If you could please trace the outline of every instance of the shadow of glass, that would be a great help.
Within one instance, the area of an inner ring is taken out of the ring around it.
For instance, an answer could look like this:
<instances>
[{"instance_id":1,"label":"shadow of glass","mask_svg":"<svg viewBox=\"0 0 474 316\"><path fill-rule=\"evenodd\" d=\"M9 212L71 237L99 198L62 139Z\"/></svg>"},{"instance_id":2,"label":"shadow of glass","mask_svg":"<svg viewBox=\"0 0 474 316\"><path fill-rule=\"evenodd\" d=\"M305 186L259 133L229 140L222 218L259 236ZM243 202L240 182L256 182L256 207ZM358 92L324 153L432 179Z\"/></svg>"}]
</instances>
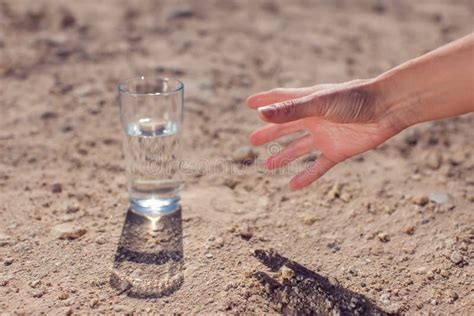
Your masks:
<instances>
[{"instance_id":1,"label":"shadow of glass","mask_svg":"<svg viewBox=\"0 0 474 316\"><path fill-rule=\"evenodd\" d=\"M126 292L129 297L140 298L157 298L170 295L180 288L184 281L183 272L184 256L183 258L182 224L181 209L170 214L157 217L146 217L136 214L129 209L125 221L115 256L113 267L110 278L110 284L121 294Z\"/></svg>"},{"instance_id":2,"label":"shadow of glass","mask_svg":"<svg viewBox=\"0 0 474 316\"><path fill-rule=\"evenodd\" d=\"M275 278L264 272L258 271L253 275L262 286L264 290L264 296L274 303L280 313L296 315L399 315L399 312L387 312L370 301L367 297L344 288L335 282L331 282L328 278L318 274L297 263L282 256L273 250L255 250L254 254L256 258L273 272L278 272Z\"/></svg>"}]
</instances>

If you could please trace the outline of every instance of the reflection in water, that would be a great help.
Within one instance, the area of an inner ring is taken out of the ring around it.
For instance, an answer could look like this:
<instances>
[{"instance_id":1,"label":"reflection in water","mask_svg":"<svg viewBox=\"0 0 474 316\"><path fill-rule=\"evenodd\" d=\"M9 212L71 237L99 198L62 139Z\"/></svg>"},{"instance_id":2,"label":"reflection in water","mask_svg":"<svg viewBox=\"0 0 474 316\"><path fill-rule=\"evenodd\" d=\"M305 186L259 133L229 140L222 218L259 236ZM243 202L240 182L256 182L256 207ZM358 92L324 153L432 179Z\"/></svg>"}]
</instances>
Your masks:
<instances>
[{"instance_id":1,"label":"reflection in water","mask_svg":"<svg viewBox=\"0 0 474 316\"><path fill-rule=\"evenodd\" d=\"M127 292L127 296L141 298L156 298L169 295L181 287L183 280L183 254L181 209L170 214L152 218L138 215L134 213L129 208L116 253L110 280L111 285L121 293Z\"/></svg>"}]
</instances>

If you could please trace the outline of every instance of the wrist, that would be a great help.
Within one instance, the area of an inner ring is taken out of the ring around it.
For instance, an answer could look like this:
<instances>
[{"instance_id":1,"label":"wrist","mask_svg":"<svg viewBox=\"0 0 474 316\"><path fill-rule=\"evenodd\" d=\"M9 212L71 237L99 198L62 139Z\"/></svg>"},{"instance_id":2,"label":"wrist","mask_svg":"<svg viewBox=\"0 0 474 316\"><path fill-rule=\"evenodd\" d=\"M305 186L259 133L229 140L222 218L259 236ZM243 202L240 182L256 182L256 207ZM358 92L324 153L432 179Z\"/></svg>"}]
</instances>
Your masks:
<instances>
[{"instance_id":1,"label":"wrist","mask_svg":"<svg viewBox=\"0 0 474 316\"><path fill-rule=\"evenodd\" d=\"M402 74L403 70L395 70L384 73L373 80L373 85L376 86L380 96L380 101L384 112L381 119L386 123L390 125L390 127L398 132L409 127L425 120L423 112L426 93L416 89L418 88L412 78L408 78Z\"/></svg>"}]
</instances>

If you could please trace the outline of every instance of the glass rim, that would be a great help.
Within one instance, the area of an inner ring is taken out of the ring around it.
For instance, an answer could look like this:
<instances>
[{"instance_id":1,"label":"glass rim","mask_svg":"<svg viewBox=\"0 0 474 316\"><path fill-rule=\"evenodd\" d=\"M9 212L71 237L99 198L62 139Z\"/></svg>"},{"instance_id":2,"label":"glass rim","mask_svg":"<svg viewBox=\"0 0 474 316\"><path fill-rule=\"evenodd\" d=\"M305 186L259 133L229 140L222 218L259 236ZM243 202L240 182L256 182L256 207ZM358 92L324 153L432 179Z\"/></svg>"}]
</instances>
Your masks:
<instances>
[{"instance_id":1,"label":"glass rim","mask_svg":"<svg viewBox=\"0 0 474 316\"><path fill-rule=\"evenodd\" d=\"M142 76L130 78L125 80L118 84L117 88L119 92L125 94L133 96L149 96L166 95L170 95L182 91L185 85L179 80L175 78L166 77L152 76L146 76L142 75ZM150 78L159 79L159 80L178 83L175 89L165 92L159 92L143 93L131 92L124 87L129 83L133 81L144 80Z\"/></svg>"}]
</instances>

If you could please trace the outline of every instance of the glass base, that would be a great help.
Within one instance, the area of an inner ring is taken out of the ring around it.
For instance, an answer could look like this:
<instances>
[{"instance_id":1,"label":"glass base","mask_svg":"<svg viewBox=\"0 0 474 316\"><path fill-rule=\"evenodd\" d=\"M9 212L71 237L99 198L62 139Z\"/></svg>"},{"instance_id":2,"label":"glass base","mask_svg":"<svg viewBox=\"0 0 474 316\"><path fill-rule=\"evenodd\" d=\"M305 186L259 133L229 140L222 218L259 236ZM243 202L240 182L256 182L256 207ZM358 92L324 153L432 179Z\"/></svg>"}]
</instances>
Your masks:
<instances>
[{"instance_id":1,"label":"glass base","mask_svg":"<svg viewBox=\"0 0 474 316\"><path fill-rule=\"evenodd\" d=\"M132 199L129 200L131 210L135 213L139 215L150 217L157 217L170 214L176 211L180 208L180 197L174 197L172 198L166 198Z\"/></svg>"}]
</instances>

